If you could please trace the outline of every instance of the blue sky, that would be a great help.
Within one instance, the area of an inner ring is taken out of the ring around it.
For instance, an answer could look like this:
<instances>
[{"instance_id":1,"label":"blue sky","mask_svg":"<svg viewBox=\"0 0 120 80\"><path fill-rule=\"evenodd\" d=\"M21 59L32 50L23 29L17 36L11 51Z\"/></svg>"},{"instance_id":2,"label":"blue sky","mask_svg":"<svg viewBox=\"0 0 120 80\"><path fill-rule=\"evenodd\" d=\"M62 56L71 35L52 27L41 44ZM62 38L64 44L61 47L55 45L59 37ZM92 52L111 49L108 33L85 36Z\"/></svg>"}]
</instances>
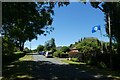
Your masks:
<instances>
[{"instance_id":1,"label":"blue sky","mask_svg":"<svg viewBox=\"0 0 120 80\"><path fill-rule=\"evenodd\" d=\"M31 45L31 49L36 49L39 44L44 45L45 41L52 39L50 38L55 38L56 47L57 46L69 46L69 45L74 43L80 39L84 37L95 37L99 39L100 40L108 42L110 40L106 37L102 36L102 38L101 39L100 32L101 31L98 31L94 33L91 32L92 27L98 25L100 25L102 30L102 34L106 34L105 30L105 26L103 25L105 25L104 16L103 12L102 12L98 9L94 9L89 3L85 4L76 2L72 2L71 4L67 6L61 7L60 8L57 6L54 8L55 14L53 17L54 19L52 26L53 28L54 26L55 30L46 36L40 35L42 36L39 36L37 40L32 40ZM28 40L25 44L25 48L26 47L30 48L30 43Z\"/></svg>"}]
</instances>

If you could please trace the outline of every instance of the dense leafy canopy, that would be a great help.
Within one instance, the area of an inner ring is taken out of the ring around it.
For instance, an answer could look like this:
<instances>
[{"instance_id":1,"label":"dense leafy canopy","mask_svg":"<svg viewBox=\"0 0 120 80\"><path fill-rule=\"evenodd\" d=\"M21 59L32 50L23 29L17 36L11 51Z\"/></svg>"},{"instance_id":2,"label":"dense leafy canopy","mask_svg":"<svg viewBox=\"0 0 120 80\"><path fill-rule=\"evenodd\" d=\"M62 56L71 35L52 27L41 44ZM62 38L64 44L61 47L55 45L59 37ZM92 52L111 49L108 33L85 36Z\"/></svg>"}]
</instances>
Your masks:
<instances>
[{"instance_id":1,"label":"dense leafy canopy","mask_svg":"<svg viewBox=\"0 0 120 80\"><path fill-rule=\"evenodd\" d=\"M10 2L6 2L4 3L3 1L2 6L2 22L4 33L4 35L10 38L15 43L20 47L20 50L23 50L24 44L28 39L30 41L35 38L37 39L38 35L44 34L45 35L47 34L45 33L50 33L54 28L49 26L52 24L53 20L52 15L54 15L54 13L53 8L54 8L56 3L48 2L38 2L40 3L34 2L14 2L8 3ZM60 7L61 6L67 5L70 3L68 2L58 2L58 6Z\"/></svg>"},{"instance_id":2,"label":"dense leafy canopy","mask_svg":"<svg viewBox=\"0 0 120 80\"><path fill-rule=\"evenodd\" d=\"M44 50L44 46L43 45L39 45L37 48L38 53L39 51L43 51Z\"/></svg>"},{"instance_id":3,"label":"dense leafy canopy","mask_svg":"<svg viewBox=\"0 0 120 80\"><path fill-rule=\"evenodd\" d=\"M110 17L110 21L111 31L112 39L116 41L118 44L118 51L120 47L120 32L119 34L120 28L119 26L120 22L120 13L119 15L120 11L120 2L105 2L103 3L102 4L102 8L99 7L99 3L92 3L91 5L96 8L98 8L103 11L105 15L106 29L107 34L109 35L109 31L108 20L108 14Z\"/></svg>"},{"instance_id":4,"label":"dense leafy canopy","mask_svg":"<svg viewBox=\"0 0 120 80\"><path fill-rule=\"evenodd\" d=\"M5 32L5 34L4 35L9 37L10 38L16 43L20 46L21 50L23 50L24 42L28 40L30 41L35 38L37 38L37 36L42 34L45 33L45 29L48 30L48 28L49 28L51 32L53 29L51 26L50 29L48 26L52 24L52 20L53 20L51 15L52 13L52 9L48 7L49 8L45 7L42 7L43 4L41 3L38 7L35 3L29 2L23 2L25 3L19 2L21 3L17 2L13 3L13 2L11 3L2 3L2 11L3 17L2 22L3 28Z\"/></svg>"},{"instance_id":5,"label":"dense leafy canopy","mask_svg":"<svg viewBox=\"0 0 120 80\"><path fill-rule=\"evenodd\" d=\"M74 46L78 49L79 49L80 53L98 53L98 50L100 53L100 50L101 44L99 40L95 38L87 38L83 39L83 40Z\"/></svg>"},{"instance_id":6,"label":"dense leafy canopy","mask_svg":"<svg viewBox=\"0 0 120 80\"><path fill-rule=\"evenodd\" d=\"M70 51L69 47L65 46L61 47L60 51L61 51L65 53Z\"/></svg>"},{"instance_id":7,"label":"dense leafy canopy","mask_svg":"<svg viewBox=\"0 0 120 80\"><path fill-rule=\"evenodd\" d=\"M104 10L110 13L110 15L109 13L110 17L111 21L110 20L111 27L111 31L112 39L116 40L116 41L118 44L118 52L119 54L120 44L120 31L119 33L120 29L120 25L119 27L120 23L120 13L119 15L120 11L120 2L116 3L118 2L114 3L107 3L103 4L103 6ZM106 13L104 14L106 14L105 18L106 24L106 30L109 35L108 22L108 17ZM109 6L109 8L106 7Z\"/></svg>"},{"instance_id":8,"label":"dense leafy canopy","mask_svg":"<svg viewBox=\"0 0 120 80\"><path fill-rule=\"evenodd\" d=\"M4 54L5 55L9 55L13 53L15 46L12 42L11 39L10 41L8 37L4 37L2 40L2 42L5 42L3 43L2 44L2 51Z\"/></svg>"},{"instance_id":9,"label":"dense leafy canopy","mask_svg":"<svg viewBox=\"0 0 120 80\"><path fill-rule=\"evenodd\" d=\"M46 50L50 50L54 48L56 48L55 41L54 37L53 39L52 37L51 39L45 42L45 46L44 46Z\"/></svg>"}]
</instances>

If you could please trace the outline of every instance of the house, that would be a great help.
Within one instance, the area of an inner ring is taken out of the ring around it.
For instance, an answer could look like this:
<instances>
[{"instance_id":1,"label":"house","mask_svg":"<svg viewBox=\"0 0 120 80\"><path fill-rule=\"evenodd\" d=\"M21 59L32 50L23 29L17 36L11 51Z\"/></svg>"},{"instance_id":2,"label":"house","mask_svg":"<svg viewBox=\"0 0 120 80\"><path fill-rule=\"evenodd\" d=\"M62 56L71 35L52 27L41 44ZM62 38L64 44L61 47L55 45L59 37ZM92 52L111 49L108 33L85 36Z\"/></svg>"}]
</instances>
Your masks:
<instances>
[{"instance_id":1,"label":"house","mask_svg":"<svg viewBox=\"0 0 120 80\"><path fill-rule=\"evenodd\" d=\"M70 49L69 53L71 54L75 54L79 53L79 50L75 48L71 48L73 49Z\"/></svg>"},{"instance_id":2,"label":"house","mask_svg":"<svg viewBox=\"0 0 120 80\"><path fill-rule=\"evenodd\" d=\"M71 48L69 52L69 59L70 61L72 57L77 57L77 56L79 52L79 50L74 47L75 48Z\"/></svg>"}]
</instances>

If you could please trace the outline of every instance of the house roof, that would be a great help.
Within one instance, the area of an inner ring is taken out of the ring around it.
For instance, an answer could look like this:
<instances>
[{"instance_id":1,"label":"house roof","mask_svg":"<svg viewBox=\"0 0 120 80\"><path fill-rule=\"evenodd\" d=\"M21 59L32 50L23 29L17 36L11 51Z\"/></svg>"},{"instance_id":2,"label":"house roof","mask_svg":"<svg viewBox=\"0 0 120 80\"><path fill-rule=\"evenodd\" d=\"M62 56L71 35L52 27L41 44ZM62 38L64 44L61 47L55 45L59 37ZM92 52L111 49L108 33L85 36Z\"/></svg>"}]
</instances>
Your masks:
<instances>
[{"instance_id":1,"label":"house roof","mask_svg":"<svg viewBox=\"0 0 120 80\"><path fill-rule=\"evenodd\" d=\"M74 47L75 48L70 49L69 53L71 54L75 54L79 53L79 50Z\"/></svg>"}]
</instances>

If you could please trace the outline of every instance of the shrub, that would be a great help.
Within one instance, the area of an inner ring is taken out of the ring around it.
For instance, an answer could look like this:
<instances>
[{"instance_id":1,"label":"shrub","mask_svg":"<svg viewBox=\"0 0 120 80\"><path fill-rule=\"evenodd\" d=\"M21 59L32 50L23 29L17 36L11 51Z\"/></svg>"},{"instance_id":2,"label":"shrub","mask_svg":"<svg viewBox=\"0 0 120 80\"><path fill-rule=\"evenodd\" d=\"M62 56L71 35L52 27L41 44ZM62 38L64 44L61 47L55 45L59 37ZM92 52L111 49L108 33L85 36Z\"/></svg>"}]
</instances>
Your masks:
<instances>
[{"instance_id":1,"label":"shrub","mask_svg":"<svg viewBox=\"0 0 120 80\"><path fill-rule=\"evenodd\" d=\"M57 51L56 48L52 48L51 51L53 53Z\"/></svg>"},{"instance_id":2,"label":"shrub","mask_svg":"<svg viewBox=\"0 0 120 80\"><path fill-rule=\"evenodd\" d=\"M115 54L112 56L113 60L112 58L113 62L113 68L117 70L120 70L120 54Z\"/></svg>"},{"instance_id":3,"label":"shrub","mask_svg":"<svg viewBox=\"0 0 120 80\"><path fill-rule=\"evenodd\" d=\"M64 46L59 50L65 53L70 51L69 47L65 46Z\"/></svg>"},{"instance_id":4,"label":"shrub","mask_svg":"<svg viewBox=\"0 0 120 80\"><path fill-rule=\"evenodd\" d=\"M60 57L60 54L63 52L59 51L55 51L53 54L54 57Z\"/></svg>"},{"instance_id":5,"label":"shrub","mask_svg":"<svg viewBox=\"0 0 120 80\"><path fill-rule=\"evenodd\" d=\"M109 60L110 56L108 53L103 53L105 54L97 54L91 57L91 59L90 64L96 66L101 67L102 69L103 65L102 67L103 63L104 63L106 67L110 67L110 61L109 63L110 58Z\"/></svg>"},{"instance_id":6,"label":"shrub","mask_svg":"<svg viewBox=\"0 0 120 80\"><path fill-rule=\"evenodd\" d=\"M107 68L107 65L103 62L99 62L101 63L97 63L97 67L100 68Z\"/></svg>"},{"instance_id":7,"label":"shrub","mask_svg":"<svg viewBox=\"0 0 120 80\"><path fill-rule=\"evenodd\" d=\"M68 58L68 54L63 52L60 53L60 58Z\"/></svg>"},{"instance_id":8,"label":"shrub","mask_svg":"<svg viewBox=\"0 0 120 80\"><path fill-rule=\"evenodd\" d=\"M43 45L39 45L37 48L38 53L39 51L43 51L44 50L44 46Z\"/></svg>"},{"instance_id":9,"label":"shrub","mask_svg":"<svg viewBox=\"0 0 120 80\"><path fill-rule=\"evenodd\" d=\"M55 57L64 58L68 58L68 54L61 51L57 51L53 53L54 58Z\"/></svg>"},{"instance_id":10,"label":"shrub","mask_svg":"<svg viewBox=\"0 0 120 80\"><path fill-rule=\"evenodd\" d=\"M25 56L25 53L21 52L17 52L7 55L2 55L2 59L3 65L10 62L17 60L22 57Z\"/></svg>"},{"instance_id":11,"label":"shrub","mask_svg":"<svg viewBox=\"0 0 120 80\"><path fill-rule=\"evenodd\" d=\"M15 46L13 42L10 40L9 39L9 38L5 36L5 37L2 38L2 43L3 41L2 46L2 51L4 55L8 55L13 53L14 51Z\"/></svg>"}]
</instances>

